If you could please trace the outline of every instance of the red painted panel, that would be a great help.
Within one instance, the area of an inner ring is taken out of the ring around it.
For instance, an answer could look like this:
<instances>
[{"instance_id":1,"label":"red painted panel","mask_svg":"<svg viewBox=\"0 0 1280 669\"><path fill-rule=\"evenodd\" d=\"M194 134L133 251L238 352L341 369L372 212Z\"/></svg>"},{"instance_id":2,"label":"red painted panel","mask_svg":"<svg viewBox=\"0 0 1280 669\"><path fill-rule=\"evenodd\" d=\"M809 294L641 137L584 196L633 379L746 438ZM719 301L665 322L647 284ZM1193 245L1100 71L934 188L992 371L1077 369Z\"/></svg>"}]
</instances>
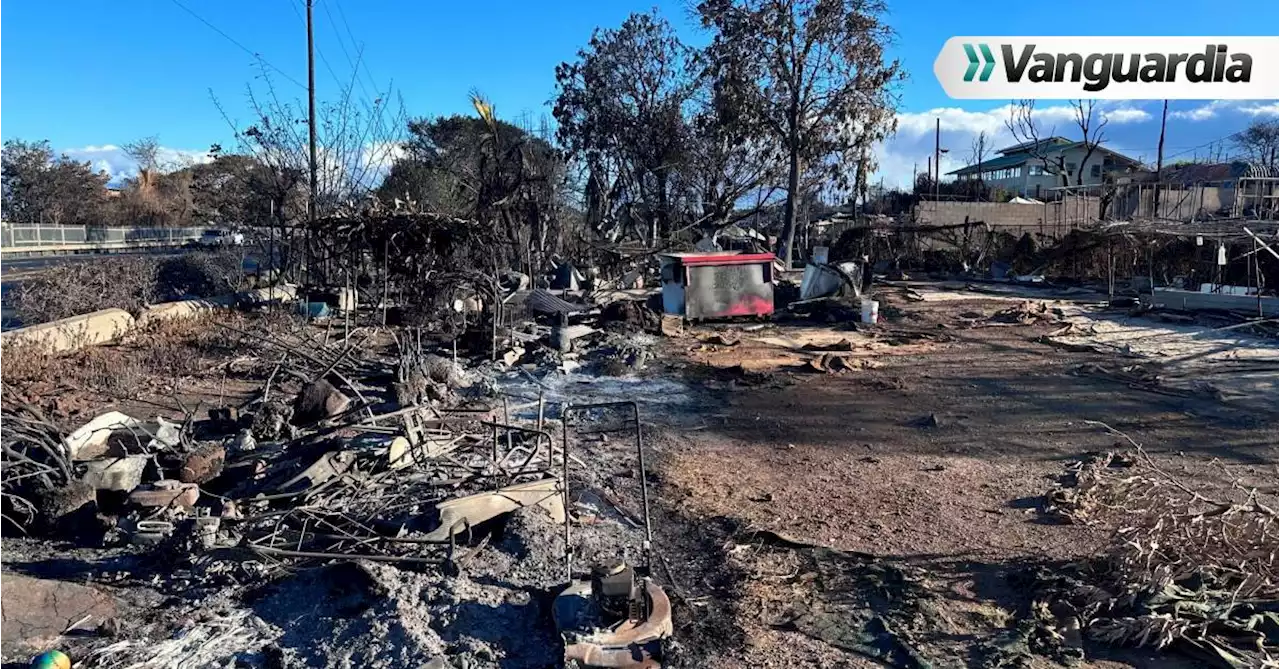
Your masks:
<instances>
[{"instance_id":1,"label":"red painted panel","mask_svg":"<svg viewBox=\"0 0 1280 669\"><path fill-rule=\"evenodd\" d=\"M725 265L771 263L776 259L773 254L766 253L762 254L748 254L727 256L719 255L695 256L680 257L676 260L686 266Z\"/></svg>"}]
</instances>

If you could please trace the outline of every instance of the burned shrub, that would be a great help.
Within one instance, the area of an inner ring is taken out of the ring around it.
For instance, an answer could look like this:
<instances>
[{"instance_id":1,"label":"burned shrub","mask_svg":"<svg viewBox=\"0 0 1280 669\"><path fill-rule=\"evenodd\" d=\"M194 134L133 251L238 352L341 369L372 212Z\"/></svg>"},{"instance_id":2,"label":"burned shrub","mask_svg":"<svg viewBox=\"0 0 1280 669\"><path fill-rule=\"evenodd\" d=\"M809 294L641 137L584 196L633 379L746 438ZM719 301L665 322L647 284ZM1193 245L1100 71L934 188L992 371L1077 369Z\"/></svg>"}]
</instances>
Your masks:
<instances>
[{"instance_id":1,"label":"burned shrub","mask_svg":"<svg viewBox=\"0 0 1280 669\"><path fill-rule=\"evenodd\" d=\"M242 253L231 250L223 250L185 254L166 259L159 264L156 275L156 293L160 300L175 300L192 297L210 297L237 291L243 287L244 278Z\"/></svg>"},{"instance_id":2,"label":"burned shrub","mask_svg":"<svg viewBox=\"0 0 1280 669\"><path fill-rule=\"evenodd\" d=\"M49 269L36 278L24 281L13 290L12 306L17 317L23 325L32 325L93 312L101 309L120 308L136 315L146 305L155 301L157 268L155 259L143 257L121 257L63 264Z\"/></svg>"},{"instance_id":3,"label":"burned shrub","mask_svg":"<svg viewBox=\"0 0 1280 669\"><path fill-rule=\"evenodd\" d=\"M12 304L16 316L23 325L33 325L110 308L122 309L136 316L146 306L157 302L196 297L210 297L236 291L243 286L242 254L230 250L192 253L164 259L149 257L110 257L56 266L17 286L13 291Z\"/></svg>"}]
</instances>

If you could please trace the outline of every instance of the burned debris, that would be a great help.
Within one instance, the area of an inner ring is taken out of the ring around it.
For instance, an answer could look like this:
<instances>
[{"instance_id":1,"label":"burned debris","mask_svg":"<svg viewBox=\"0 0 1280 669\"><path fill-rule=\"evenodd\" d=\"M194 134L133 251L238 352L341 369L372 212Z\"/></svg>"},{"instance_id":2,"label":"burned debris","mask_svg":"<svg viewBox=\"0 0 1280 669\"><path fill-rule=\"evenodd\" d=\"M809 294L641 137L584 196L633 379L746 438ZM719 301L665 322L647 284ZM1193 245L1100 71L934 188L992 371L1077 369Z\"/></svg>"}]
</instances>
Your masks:
<instances>
[{"instance_id":1,"label":"burned debris","mask_svg":"<svg viewBox=\"0 0 1280 669\"><path fill-rule=\"evenodd\" d=\"M576 406L542 388L530 399L500 389L507 370L559 373L571 354L554 345L553 327L526 336L515 326L496 343L529 349L508 362L492 360L493 327L477 318L466 327L488 329L488 337L469 340L462 331L448 347L431 341L422 328L353 327L343 335L331 334L334 315L326 326L308 318L281 329L276 319L214 324L236 338L250 374L265 380L254 395L236 405L187 410L178 422L108 411L67 432L30 403L5 398L3 517L7 530L136 557L125 578L184 583L190 605L264 588L290 588L297 569L307 574L324 565L358 565L374 592L392 575L371 565L383 564L443 583L485 575L514 580L486 588L504 599L524 597L530 612L518 621L467 614L475 595L458 591L452 603L434 604L431 619L402 650L421 661L483 662L506 655L519 666L544 666L559 659L606 667L657 666L673 630L670 600L652 576L652 533L597 515L584 525L583 496L617 498L594 489L587 462L572 451L583 430L595 436L610 406ZM238 602L252 611L222 647L205 648L206 658L249 652L263 662L272 662L271 605L256 606L252 597ZM616 334L570 334L573 352L639 362L656 340L615 349L608 341L628 341L642 331L623 328ZM144 646L75 641L75 655L97 663L143 657ZM329 663L344 651L317 641L285 652L310 662ZM498 626L519 624L505 641L477 628L468 645L453 647L446 637L466 634L467 625ZM640 456L640 412L629 402L624 429L634 435L631 457ZM649 518L648 495L640 492L634 517ZM613 307L615 318L644 321L625 308ZM647 486L642 457L632 480ZM590 319L601 318L595 306L573 311ZM115 623L114 616L94 613L93 625ZM572 415L581 423L573 435L566 426ZM365 310L363 320L382 318L376 310Z\"/></svg>"}]
</instances>

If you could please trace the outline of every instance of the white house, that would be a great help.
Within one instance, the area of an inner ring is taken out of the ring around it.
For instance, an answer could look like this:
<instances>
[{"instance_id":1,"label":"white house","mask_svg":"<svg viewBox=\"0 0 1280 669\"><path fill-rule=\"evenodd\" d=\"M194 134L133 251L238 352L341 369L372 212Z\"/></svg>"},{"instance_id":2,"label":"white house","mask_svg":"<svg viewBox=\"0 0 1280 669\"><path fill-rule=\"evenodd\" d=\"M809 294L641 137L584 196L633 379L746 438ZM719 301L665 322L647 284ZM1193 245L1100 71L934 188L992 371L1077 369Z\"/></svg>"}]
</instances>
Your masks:
<instances>
[{"instance_id":1,"label":"white house","mask_svg":"<svg viewBox=\"0 0 1280 669\"><path fill-rule=\"evenodd\" d=\"M1078 171L1083 171L1082 185L1100 185L1107 174L1127 171L1141 166L1140 162L1101 146L1097 147L1085 162L1085 144L1060 137L1052 137L1038 142L1029 142L1001 149L993 158L948 173L958 180L977 180L980 172L983 183L990 187L998 187L1020 195L1038 198L1048 194L1041 191L1064 185L1057 166L1065 169L1068 185L1076 185Z\"/></svg>"}]
</instances>

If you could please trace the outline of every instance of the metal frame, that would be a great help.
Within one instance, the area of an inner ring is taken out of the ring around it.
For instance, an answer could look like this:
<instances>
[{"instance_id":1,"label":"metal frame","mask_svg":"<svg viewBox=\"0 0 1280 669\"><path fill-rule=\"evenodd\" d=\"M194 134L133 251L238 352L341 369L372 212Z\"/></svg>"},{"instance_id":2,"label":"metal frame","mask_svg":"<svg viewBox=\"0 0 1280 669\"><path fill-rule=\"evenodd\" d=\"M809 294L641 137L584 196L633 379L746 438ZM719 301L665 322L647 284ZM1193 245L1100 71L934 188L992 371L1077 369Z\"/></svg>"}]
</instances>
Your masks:
<instances>
[{"instance_id":1,"label":"metal frame","mask_svg":"<svg viewBox=\"0 0 1280 669\"><path fill-rule=\"evenodd\" d=\"M567 580L572 581L572 563L573 553L570 541L570 522L568 509L572 508L569 496L569 432L572 424L570 418L571 414L585 414L593 410L612 409L627 407L631 409L631 421L634 425L635 446L637 455L645 535L643 547L645 576L651 573L653 536L647 485L647 475L638 405L635 401L618 401L601 403L565 405L561 411L562 433L564 502L566 509L566 517L564 530L565 548L565 566Z\"/></svg>"}]
</instances>

